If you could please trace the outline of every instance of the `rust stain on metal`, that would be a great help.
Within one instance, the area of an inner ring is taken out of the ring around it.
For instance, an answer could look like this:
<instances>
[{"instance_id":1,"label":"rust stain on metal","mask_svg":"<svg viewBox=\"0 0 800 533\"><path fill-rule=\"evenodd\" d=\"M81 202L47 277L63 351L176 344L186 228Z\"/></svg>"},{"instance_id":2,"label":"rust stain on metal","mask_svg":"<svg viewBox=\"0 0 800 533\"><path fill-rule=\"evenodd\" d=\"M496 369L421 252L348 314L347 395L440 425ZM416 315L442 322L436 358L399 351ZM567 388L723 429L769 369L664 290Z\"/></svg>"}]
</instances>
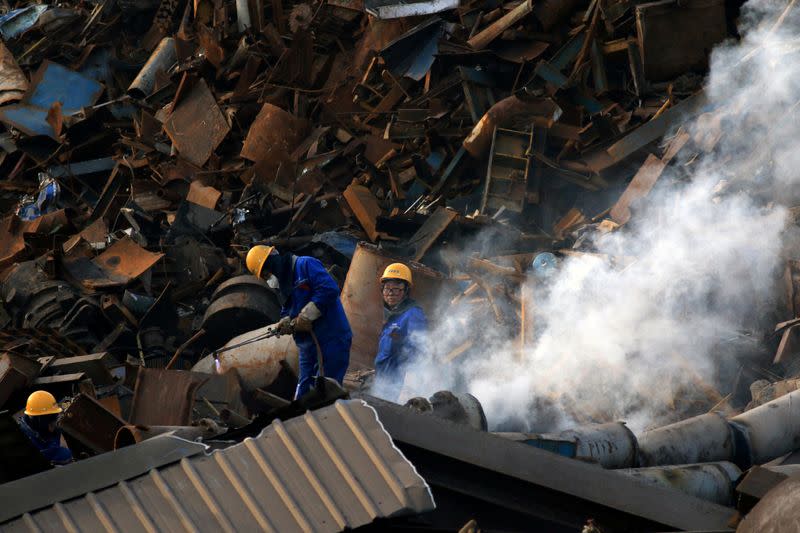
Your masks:
<instances>
[{"instance_id":1,"label":"rust stain on metal","mask_svg":"<svg viewBox=\"0 0 800 533\"><path fill-rule=\"evenodd\" d=\"M64 210L46 214L34 220L28 221L21 221L13 215L5 218L0 223L0 270L21 259L25 251L25 242L24 233L49 233L52 229L67 224L67 216Z\"/></svg>"},{"instance_id":2,"label":"rust stain on metal","mask_svg":"<svg viewBox=\"0 0 800 533\"><path fill-rule=\"evenodd\" d=\"M15 60L13 55L4 44L0 43L0 105L22 99L28 88L28 83L27 79Z\"/></svg>"},{"instance_id":3,"label":"rust stain on metal","mask_svg":"<svg viewBox=\"0 0 800 533\"><path fill-rule=\"evenodd\" d=\"M222 194L220 191L213 187L205 185L198 181L194 181L190 186L186 200L210 209L214 209Z\"/></svg>"},{"instance_id":4,"label":"rust stain on metal","mask_svg":"<svg viewBox=\"0 0 800 533\"><path fill-rule=\"evenodd\" d=\"M126 424L123 420L96 400L84 394L79 394L71 403L64 413L59 423L64 433L92 451L98 453L114 450L114 439L118 430Z\"/></svg>"},{"instance_id":5,"label":"rust stain on metal","mask_svg":"<svg viewBox=\"0 0 800 533\"><path fill-rule=\"evenodd\" d=\"M198 166L203 166L217 147L223 141L230 131L230 127L205 81L200 80L194 86L190 92L173 111L164 126L166 132L182 157Z\"/></svg>"},{"instance_id":6,"label":"rust stain on metal","mask_svg":"<svg viewBox=\"0 0 800 533\"><path fill-rule=\"evenodd\" d=\"M83 257L79 257L64 261L66 271L88 289L98 289L125 285L149 270L165 254L150 252L141 247L128 237L127 237L118 241L104 252L92 260Z\"/></svg>"},{"instance_id":7,"label":"rust stain on metal","mask_svg":"<svg viewBox=\"0 0 800 533\"><path fill-rule=\"evenodd\" d=\"M242 157L254 162L262 161L277 162L284 158L288 160L289 156L305 138L308 128L307 122L274 105L266 103L261 109L249 130L241 152Z\"/></svg>"},{"instance_id":8,"label":"rust stain on metal","mask_svg":"<svg viewBox=\"0 0 800 533\"><path fill-rule=\"evenodd\" d=\"M140 368L138 372L130 418L131 424L142 425L185 426L190 424L195 395L199 387L208 380L211 376L184 371Z\"/></svg>"}]
</instances>

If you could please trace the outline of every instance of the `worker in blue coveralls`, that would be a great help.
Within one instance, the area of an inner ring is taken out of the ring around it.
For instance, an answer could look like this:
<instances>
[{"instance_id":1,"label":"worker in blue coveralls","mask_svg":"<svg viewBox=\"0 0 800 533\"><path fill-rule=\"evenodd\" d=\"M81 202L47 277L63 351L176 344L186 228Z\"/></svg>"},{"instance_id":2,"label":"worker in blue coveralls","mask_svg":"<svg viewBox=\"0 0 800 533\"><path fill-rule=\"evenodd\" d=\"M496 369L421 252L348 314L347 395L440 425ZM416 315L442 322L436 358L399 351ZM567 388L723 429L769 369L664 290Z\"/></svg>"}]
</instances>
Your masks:
<instances>
[{"instance_id":1,"label":"worker in blue coveralls","mask_svg":"<svg viewBox=\"0 0 800 533\"><path fill-rule=\"evenodd\" d=\"M349 362L352 334L350 326L339 298L339 287L320 261L312 257L281 254L272 246L256 245L249 250L246 260L247 269L255 276L267 279L272 273L277 278L283 299L281 319L277 325L278 334L292 334L299 350L299 374L295 400L309 391L319 371L317 348L317 341L322 352L324 376L333 379L342 384Z\"/></svg>"},{"instance_id":2,"label":"worker in blue coveralls","mask_svg":"<svg viewBox=\"0 0 800 533\"><path fill-rule=\"evenodd\" d=\"M19 425L22 431L45 458L55 465L63 465L72 462L72 454L68 447L61 446L61 433L57 427L57 419L62 410L53 395L46 391L40 390L32 393L28 398L23 416L19 419Z\"/></svg>"},{"instance_id":3,"label":"worker in blue coveralls","mask_svg":"<svg viewBox=\"0 0 800 533\"><path fill-rule=\"evenodd\" d=\"M410 268L402 263L393 263L386 268L381 278L381 283L384 306L384 322L379 341L378 352L375 358L376 380L384 384L393 384L396 390L401 386L408 366L420 355L424 341L424 336L427 331L427 320L423 310L410 296L413 281Z\"/></svg>"}]
</instances>

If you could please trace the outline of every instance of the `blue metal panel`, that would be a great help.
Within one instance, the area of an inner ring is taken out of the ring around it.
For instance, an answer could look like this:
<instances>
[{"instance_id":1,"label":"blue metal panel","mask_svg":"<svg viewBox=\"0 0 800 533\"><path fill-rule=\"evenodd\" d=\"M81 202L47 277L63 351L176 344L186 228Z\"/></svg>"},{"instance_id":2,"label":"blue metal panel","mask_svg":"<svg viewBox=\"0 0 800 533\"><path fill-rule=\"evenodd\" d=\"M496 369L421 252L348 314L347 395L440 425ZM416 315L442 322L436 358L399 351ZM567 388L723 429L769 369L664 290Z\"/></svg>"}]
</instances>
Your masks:
<instances>
[{"instance_id":1,"label":"blue metal panel","mask_svg":"<svg viewBox=\"0 0 800 533\"><path fill-rule=\"evenodd\" d=\"M527 445L555 453L562 456L572 458L576 457L576 451L577 447L575 442L546 439L530 439L522 441L522 442Z\"/></svg>"},{"instance_id":2,"label":"blue metal panel","mask_svg":"<svg viewBox=\"0 0 800 533\"><path fill-rule=\"evenodd\" d=\"M330 247L346 257L352 260L358 241L358 239L351 235L334 231L329 231L315 236L312 242L320 242Z\"/></svg>"},{"instance_id":3,"label":"blue metal panel","mask_svg":"<svg viewBox=\"0 0 800 533\"><path fill-rule=\"evenodd\" d=\"M542 60L537 66L535 72L539 77L558 88L562 88L566 86L568 82L568 78L551 64Z\"/></svg>"},{"instance_id":4,"label":"blue metal panel","mask_svg":"<svg viewBox=\"0 0 800 533\"><path fill-rule=\"evenodd\" d=\"M81 108L90 106L95 103L102 93L104 88L102 84L56 63L45 61L32 78L31 86L22 101L18 104L3 107L0 111L0 120L32 136L45 135L56 138L54 129L46 122L47 112L57 100L62 104L62 115L68 116L79 112Z\"/></svg>"},{"instance_id":5,"label":"blue metal panel","mask_svg":"<svg viewBox=\"0 0 800 533\"><path fill-rule=\"evenodd\" d=\"M55 133L52 127L46 122L46 118L48 110L23 104L13 104L0 109L0 120L31 136L44 135L54 137Z\"/></svg>"},{"instance_id":6,"label":"blue metal panel","mask_svg":"<svg viewBox=\"0 0 800 533\"><path fill-rule=\"evenodd\" d=\"M23 100L27 103L47 110L58 100L62 105L62 113L66 115L73 114L82 108L90 106L98 99L103 90L103 85L94 80L53 62L46 62L33 77L33 92Z\"/></svg>"},{"instance_id":7,"label":"blue metal panel","mask_svg":"<svg viewBox=\"0 0 800 533\"><path fill-rule=\"evenodd\" d=\"M585 35L582 33L575 36L556 52L549 62L551 66L560 71L563 71L570 63L576 59L583 45Z\"/></svg>"},{"instance_id":8,"label":"blue metal panel","mask_svg":"<svg viewBox=\"0 0 800 533\"><path fill-rule=\"evenodd\" d=\"M0 17L0 35L5 40L10 40L20 35L35 25L39 18L49 7L45 5L32 5L22 8L13 10Z\"/></svg>"}]
</instances>

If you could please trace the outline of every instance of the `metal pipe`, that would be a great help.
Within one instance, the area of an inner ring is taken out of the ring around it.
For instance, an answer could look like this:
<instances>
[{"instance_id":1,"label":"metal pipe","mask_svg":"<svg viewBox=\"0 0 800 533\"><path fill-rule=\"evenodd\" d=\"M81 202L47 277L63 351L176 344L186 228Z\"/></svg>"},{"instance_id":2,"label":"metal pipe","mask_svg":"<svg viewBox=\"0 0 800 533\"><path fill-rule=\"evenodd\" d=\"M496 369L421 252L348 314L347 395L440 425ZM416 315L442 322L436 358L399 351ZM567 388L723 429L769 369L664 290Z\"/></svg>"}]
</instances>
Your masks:
<instances>
[{"instance_id":1,"label":"metal pipe","mask_svg":"<svg viewBox=\"0 0 800 533\"><path fill-rule=\"evenodd\" d=\"M771 401L732 418L730 422L736 432L742 437L747 449L747 458L751 464L762 464L792 451L800 448L800 389Z\"/></svg>"},{"instance_id":2,"label":"metal pipe","mask_svg":"<svg viewBox=\"0 0 800 533\"><path fill-rule=\"evenodd\" d=\"M160 70L166 72L171 66L177 62L177 54L174 39L170 37L165 37L160 42L127 90L128 95L137 99L142 99L150 95L154 90L156 78L156 73Z\"/></svg>"},{"instance_id":3,"label":"metal pipe","mask_svg":"<svg viewBox=\"0 0 800 533\"><path fill-rule=\"evenodd\" d=\"M737 466L729 462L718 462L714 463L663 466L644 468L618 470L623 474L643 481L647 484L671 488L702 499L723 505L731 506L734 502L734 485L742 473Z\"/></svg>"},{"instance_id":4,"label":"metal pipe","mask_svg":"<svg viewBox=\"0 0 800 533\"><path fill-rule=\"evenodd\" d=\"M726 419L718 413L708 413L673 424L645 432L638 437L640 466L676 465L722 461L732 461L737 456L733 432Z\"/></svg>"},{"instance_id":5,"label":"metal pipe","mask_svg":"<svg viewBox=\"0 0 800 533\"><path fill-rule=\"evenodd\" d=\"M221 351L218 356L219 365L217 369L214 358L210 355L200 360L191 370L210 374L223 373L232 368L237 369L243 389L250 392L258 388L266 388L274 382L282 368L281 361L285 360L294 372L298 373L299 363L299 355L296 344L290 335L266 338L253 342L247 342L266 333L274 328L274 324L238 336L229 341L223 348L236 347L232 349Z\"/></svg>"},{"instance_id":6,"label":"metal pipe","mask_svg":"<svg viewBox=\"0 0 800 533\"><path fill-rule=\"evenodd\" d=\"M236 0L235 3L236 7L238 32L242 33L245 32L248 28L252 26L248 0Z\"/></svg>"},{"instance_id":7,"label":"metal pipe","mask_svg":"<svg viewBox=\"0 0 800 533\"><path fill-rule=\"evenodd\" d=\"M576 457L594 459L604 467L609 469L630 467L634 465L637 457L637 442L636 438L629 428L622 422L598 424L588 425L565 431L560 433L557 438L563 440L574 440L576 444Z\"/></svg>"},{"instance_id":8,"label":"metal pipe","mask_svg":"<svg viewBox=\"0 0 800 533\"><path fill-rule=\"evenodd\" d=\"M481 404L473 395L466 393L454 393L450 391L439 391L429 398L429 400L433 415L449 420L455 423L464 424L480 431L487 431L487 421Z\"/></svg>"},{"instance_id":9,"label":"metal pipe","mask_svg":"<svg viewBox=\"0 0 800 533\"><path fill-rule=\"evenodd\" d=\"M590 424L555 434L498 433L498 435L564 456L584 460L593 461L608 469L629 468L636 465L638 447L636 437L623 422L602 424Z\"/></svg>"}]
</instances>

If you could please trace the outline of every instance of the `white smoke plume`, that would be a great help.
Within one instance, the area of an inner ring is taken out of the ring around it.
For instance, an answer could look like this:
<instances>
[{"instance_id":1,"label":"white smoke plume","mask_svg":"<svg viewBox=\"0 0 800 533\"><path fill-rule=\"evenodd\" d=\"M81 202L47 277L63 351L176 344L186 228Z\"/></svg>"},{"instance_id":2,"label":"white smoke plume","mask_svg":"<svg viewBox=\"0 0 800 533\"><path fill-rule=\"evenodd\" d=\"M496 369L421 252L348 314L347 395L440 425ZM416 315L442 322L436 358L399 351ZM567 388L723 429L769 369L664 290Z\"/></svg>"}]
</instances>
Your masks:
<instances>
[{"instance_id":1,"label":"white smoke plume","mask_svg":"<svg viewBox=\"0 0 800 533\"><path fill-rule=\"evenodd\" d=\"M793 112L800 99L800 17L795 13L780 17L788 3L771 0L752 0L743 7L740 25L741 41L722 44L713 53L705 90L715 111L692 124L693 148L664 173L657 187L623 230L593 237L596 253L620 259L616 264L594 255L570 256L561 261L554 276L545 283L532 277L528 305L535 308L535 337L524 346L491 323L475 324L467 310L450 309L447 319L431 335L432 355L412 369L400 400L449 388L473 393L483 404L491 428L550 431L597 419L626 420L634 431L667 420L682 392L698 388L738 365L733 354L738 349L752 350L753 339L741 334L746 330L756 335L774 323L775 295L779 284L788 224L787 207L794 205L793 191L800 180L800 121ZM450 364L442 364L442 356L480 332L477 346Z\"/></svg>"}]
</instances>

